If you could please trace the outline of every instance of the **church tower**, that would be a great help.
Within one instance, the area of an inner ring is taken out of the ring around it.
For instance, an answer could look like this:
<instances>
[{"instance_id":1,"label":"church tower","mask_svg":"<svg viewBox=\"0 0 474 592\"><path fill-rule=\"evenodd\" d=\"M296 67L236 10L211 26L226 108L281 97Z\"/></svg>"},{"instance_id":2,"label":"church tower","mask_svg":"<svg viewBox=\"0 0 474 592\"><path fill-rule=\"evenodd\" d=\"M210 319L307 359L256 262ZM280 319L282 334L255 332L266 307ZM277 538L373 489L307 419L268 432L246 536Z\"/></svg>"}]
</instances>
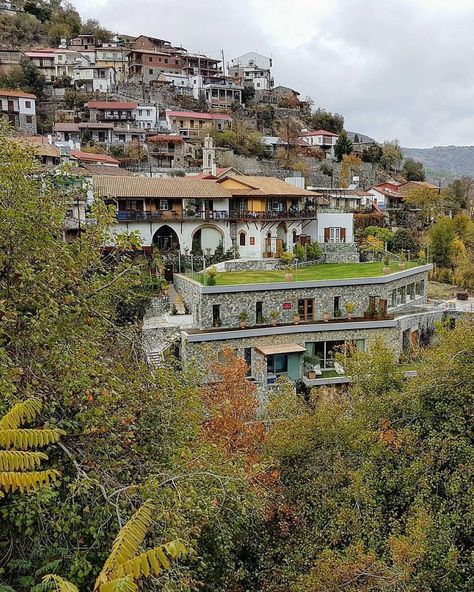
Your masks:
<instances>
[{"instance_id":1,"label":"church tower","mask_svg":"<svg viewBox=\"0 0 474 592\"><path fill-rule=\"evenodd\" d=\"M203 159L203 163L202 168L204 174L211 174L215 176L216 174L215 153L215 149L212 137L208 134L204 140L204 144L202 152Z\"/></svg>"}]
</instances>

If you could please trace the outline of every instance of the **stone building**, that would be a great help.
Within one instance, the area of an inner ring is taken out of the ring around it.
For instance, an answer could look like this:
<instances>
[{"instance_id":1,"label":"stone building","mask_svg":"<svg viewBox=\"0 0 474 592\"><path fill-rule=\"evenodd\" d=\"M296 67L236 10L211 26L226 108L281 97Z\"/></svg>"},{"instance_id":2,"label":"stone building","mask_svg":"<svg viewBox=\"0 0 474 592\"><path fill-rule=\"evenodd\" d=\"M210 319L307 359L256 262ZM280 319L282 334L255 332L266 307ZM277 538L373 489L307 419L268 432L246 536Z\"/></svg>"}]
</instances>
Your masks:
<instances>
[{"instance_id":1,"label":"stone building","mask_svg":"<svg viewBox=\"0 0 474 592\"><path fill-rule=\"evenodd\" d=\"M341 279L207 286L184 275L174 275L174 285L193 317L193 327L181 330L181 356L185 359L204 360L209 354L228 346L238 351L248 363L251 376L261 384L271 383L281 374L294 381L302 379L307 386L316 386L325 382L325 373L334 374L336 355L345 351L348 345L364 350L369 349L379 337L389 344L396 360L419 342L424 331L433 326L436 315L432 310L424 310L430 264L396 272L385 276ZM317 356L320 375L310 378L304 362L304 355ZM332 382L347 382L343 369L340 378L332 378ZM241 325L242 317L246 317L246 326Z\"/></svg>"}]
</instances>

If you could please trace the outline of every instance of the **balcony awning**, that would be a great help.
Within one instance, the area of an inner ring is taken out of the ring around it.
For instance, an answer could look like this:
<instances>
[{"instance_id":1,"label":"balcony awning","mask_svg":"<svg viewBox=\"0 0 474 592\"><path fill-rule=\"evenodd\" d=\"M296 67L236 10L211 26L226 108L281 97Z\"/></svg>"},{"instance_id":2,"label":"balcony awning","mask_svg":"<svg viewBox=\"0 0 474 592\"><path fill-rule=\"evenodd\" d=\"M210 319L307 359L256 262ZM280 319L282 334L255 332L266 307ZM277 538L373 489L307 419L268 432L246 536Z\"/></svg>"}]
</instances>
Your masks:
<instances>
[{"instance_id":1,"label":"balcony awning","mask_svg":"<svg viewBox=\"0 0 474 592\"><path fill-rule=\"evenodd\" d=\"M268 356L277 354L294 353L302 353L306 352L306 348L298 344L294 343L283 344L270 346L263 346L255 349L263 355Z\"/></svg>"}]
</instances>

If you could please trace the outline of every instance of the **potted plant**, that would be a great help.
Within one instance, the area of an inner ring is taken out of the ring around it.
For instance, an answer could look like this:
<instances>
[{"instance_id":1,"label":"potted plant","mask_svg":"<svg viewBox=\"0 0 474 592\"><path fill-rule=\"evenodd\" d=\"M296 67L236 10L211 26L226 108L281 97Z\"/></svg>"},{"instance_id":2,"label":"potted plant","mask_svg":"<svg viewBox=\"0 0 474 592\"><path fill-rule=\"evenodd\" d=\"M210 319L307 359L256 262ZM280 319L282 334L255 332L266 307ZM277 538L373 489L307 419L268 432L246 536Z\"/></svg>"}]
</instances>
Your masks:
<instances>
[{"instance_id":1,"label":"potted plant","mask_svg":"<svg viewBox=\"0 0 474 592\"><path fill-rule=\"evenodd\" d=\"M248 314L246 311L242 311L239 315L240 326L241 328L245 328L248 320Z\"/></svg>"},{"instance_id":2,"label":"potted plant","mask_svg":"<svg viewBox=\"0 0 474 592\"><path fill-rule=\"evenodd\" d=\"M272 326L276 326L277 325L277 321L279 317L280 313L276 310L273 310L269 312L269 314L271 321Z\"/></svg>"},{"instance_id":3,"label":"potted plant","mask_svg":"<svg viewBox=\"0 0 474 592\"><path fill-rule=\"evenodd\" d=\"M341 318L342 314L341 316L341 312L340 310L336 310L335 312L334 310L334 317L337 318Z\"/></svg>"},{"instance_id":4,"label":"potted plant","mask_svg":"<svg viewBox=\"0 0 474 592\"><path fill-rule=\"evenodd\" d=\"M387 275L391 273L390 263L390 259L388 255L384 257L383 262L384 265L383 270L384 275Z\"/></svg>"},{"instance_id":5,"label":"potted plant","mask_svg":"<svg viewBox=\"0 0 474 592\"><path fill-rule=\"evenodd\" d=\"M345 305L347 316L348 319L351 319L353 314L354 308L354 303L352 302L347 302Z\"/></svg>"},{"instance_id":6,"label":"potted plant","mask_svg":"<svg viewBox=\"0 0 474 592\"><path fill-rule=\"evenodd\" d=\"M298 310L296 309L294 313L294 315L293 320L294 324L299 324L300 320L300 316Z\"/></svg>"},{"instance_id":7,"label":"potted plant","mask_svg":"<svg viewBox=\"0 0 474 592\"><path fill-rule=\"evenodd\" d=\"M216 277L218 272L216 266L212 266L207 269L206 276L206 281L207 285L212 286L216 285Z\"/></svg>"},{"instance_id":8,"label":"potted plant","mask_svg":"<svg viewBox=\"0 0 474 592\"><path fill-rule=\"evenodd\" d=\"M324 310L323 313L323 320L324 322L328 322L330 318L330 314L328 310Z\"/></svg>"},{"instance_id":9,"label":"potted plant","mask_svg":"<svg viewBox=\"0 0 474 592\"><path fill-rule=\"evenodd\" d=\"M320 365L320 357L309 354L305 354L303 359L305 363L308 368L307 375L309 379L315 379L317 376L315 367L319 365Z\"/></svg>"},{"instance_id":10,"label":"potted plant","mask_svg":"<svg viewBox=\"0 0 474 592\"><path fill-rule=\"evenodd\" d=\"M400 270L404 270L406 266L406 256L403 252L400 256L399 267Z\"/></svg>"}]
</instances>

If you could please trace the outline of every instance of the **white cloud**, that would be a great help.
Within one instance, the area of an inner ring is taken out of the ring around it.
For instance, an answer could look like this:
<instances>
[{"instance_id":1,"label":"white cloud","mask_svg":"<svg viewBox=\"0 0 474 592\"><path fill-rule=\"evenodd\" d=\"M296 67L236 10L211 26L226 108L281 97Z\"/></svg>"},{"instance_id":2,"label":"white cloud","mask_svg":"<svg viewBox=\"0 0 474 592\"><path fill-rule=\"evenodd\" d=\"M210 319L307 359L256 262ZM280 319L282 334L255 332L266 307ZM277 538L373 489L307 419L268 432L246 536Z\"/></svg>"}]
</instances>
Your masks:
<instances>
[{"instance_id":1,"label":"white cloud","mask_svg":"<svg viewBox=\"0 0 474 592\"><path fill-rule=\"evenodd\" d=\"M473 58L472 30L474 25L474 2L467 0L304 0L209 0L205 2L183 0L177 8L162 0L137 0L132 4L127 0L74 0L84 18L97 18L114 31L131 34L143 33L165 38L191 49L218 55L223 48L227 59L249 50L256 50L273 56L276 82L298 89L303 96L312 95L316 105L344 114L347 129L372 135L380 140L397 137L404 146L424 146L439 144L471 144L474 136L474 120L471 116L474 92L470 68Z\"/></svg>"}]
</instances>

